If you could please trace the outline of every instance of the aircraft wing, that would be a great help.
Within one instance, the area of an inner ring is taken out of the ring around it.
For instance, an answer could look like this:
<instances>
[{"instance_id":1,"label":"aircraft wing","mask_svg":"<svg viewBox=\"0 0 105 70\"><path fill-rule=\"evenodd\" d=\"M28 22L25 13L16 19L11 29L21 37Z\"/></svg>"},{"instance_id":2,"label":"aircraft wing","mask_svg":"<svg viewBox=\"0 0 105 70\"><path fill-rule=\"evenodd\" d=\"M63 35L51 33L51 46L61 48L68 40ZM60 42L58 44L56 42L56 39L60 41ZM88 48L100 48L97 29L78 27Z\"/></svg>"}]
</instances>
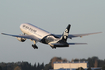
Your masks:
<instances>
[{"instance_id":1,"label":"aircraft wing","mask_svg":"<svg viewBox=\"0 0 105 70\"><path fill-rule=\"evenodd\" d=\"M40 39L32 35L15 35L3 33L0 34L11 36L16 37L29 39L37 41L40 41Z\"/></svg>"},{"instance_id":2,"label":"aircraft wing","mask_svg":"<svg viewBox=\"0 0 105 70\"><path fill-rule=\"evenodd\" d=\"M94 32L96 33L92 33L80 34L72 34L68 35L68 38L72 39L72 38L85 36L94 34L103 33L101 32ZM61 37L63 35L56 35L57 37Z\"/></svg>"}]
</instances>

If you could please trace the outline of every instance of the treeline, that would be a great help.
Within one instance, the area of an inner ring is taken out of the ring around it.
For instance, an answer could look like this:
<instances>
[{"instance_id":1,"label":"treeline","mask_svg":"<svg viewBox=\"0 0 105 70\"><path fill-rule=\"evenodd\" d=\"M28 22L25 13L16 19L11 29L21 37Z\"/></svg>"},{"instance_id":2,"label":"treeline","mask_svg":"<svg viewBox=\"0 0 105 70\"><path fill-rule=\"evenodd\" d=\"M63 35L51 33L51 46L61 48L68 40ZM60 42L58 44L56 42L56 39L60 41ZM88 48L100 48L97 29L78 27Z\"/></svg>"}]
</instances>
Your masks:
<instances>
[{"instance_id":1,"label":"treeline","mask_svg":"<svg viewBox=\"0 0 105 70\"><path fill-rule=\"evenodd\" d=\"M37 65L36 63L33 65L30 64L32 63L24 62L20 62L12 63L14 62L10 63L6 63L2 62L1 64L0 62L0 70L42 70L44 67L44 63L40 64L38 63Z\"/></svg>"},{"instance_id":2,"label":"treeline","mask_svg":"<svg viewBox=\"0 0 105 70\"><path fill-rule=\"evenodd\" d=\"M19 62L13 63L15 62L10 63L6 63L2 62L0 64L0 70L46 70L53 69L53 63L56 62L70 62L83 61L88 61L88 65L90 65L87 67L102 67L103 69L104 70L105 70L105 59L103 60L102 60L97 57L93 57L86 59L73 59L70 61L66 59L62 59L61 57L53 57L48 64L44 65L44 63L40 64L41 63L36 64L36 63L33 65L30 64L32 63L24 62Z\"/></svg>"}]
</instances>

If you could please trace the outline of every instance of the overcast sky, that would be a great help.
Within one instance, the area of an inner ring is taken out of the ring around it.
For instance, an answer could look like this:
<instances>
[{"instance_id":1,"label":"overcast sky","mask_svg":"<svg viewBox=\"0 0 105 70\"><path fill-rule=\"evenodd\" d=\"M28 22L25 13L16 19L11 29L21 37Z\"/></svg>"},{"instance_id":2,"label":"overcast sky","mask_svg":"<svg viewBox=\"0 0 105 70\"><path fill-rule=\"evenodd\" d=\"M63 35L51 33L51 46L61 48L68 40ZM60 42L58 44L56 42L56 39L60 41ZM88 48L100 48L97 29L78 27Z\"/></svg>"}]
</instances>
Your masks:
<instances>
[{"instance_id":1,"label":"overcast sky","mask_svg":"<svg viewBox=\"0 0 105 70\"><path fill-rule=\"evenodd\" d=\"M71 25L70 33L73 34L87 33L98 32L102 32L104 33L94 35L86 36L82 38L75 38L71 40L69 38L68 41L70 43L88 43L88 45L79 45L71 46L68 48L61 48L53 49L48 45L43 44L41 43L37 43L38 49L33 49L31 45L34 43L29 40L27 40L23 43L18 41L16 38L2 35L0 35L0 62L12 62L23 61L27 61L33 64L36 62L36 63L40 62L40 63L44 62L45 64L49 62L51 58L56 56L57 57L68 58L66 59L71 60L77 58L86 58L94 56L98 56L101 59L105 59L105 15L105 0L1 0L0 3L0 33L5 32L3 33L16 34L22 34L22 33L19 28L20 24L27 22L35 25L51 33L56 34L62 34L68 24L72 24Z\"/></svg>"}]
</instances>

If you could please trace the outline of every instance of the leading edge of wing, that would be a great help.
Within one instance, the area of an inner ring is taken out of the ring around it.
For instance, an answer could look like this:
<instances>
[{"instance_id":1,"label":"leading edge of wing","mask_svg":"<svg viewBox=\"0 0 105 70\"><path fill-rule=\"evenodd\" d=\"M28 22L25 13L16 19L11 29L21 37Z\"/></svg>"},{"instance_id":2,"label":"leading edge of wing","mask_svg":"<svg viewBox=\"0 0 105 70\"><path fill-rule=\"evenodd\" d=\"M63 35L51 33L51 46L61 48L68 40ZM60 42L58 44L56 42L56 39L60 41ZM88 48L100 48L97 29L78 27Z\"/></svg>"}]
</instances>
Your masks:
<instances>
[{"instance_id":1,"label":"leading edge of wing","mask_svg":"<svg viewBox=\"0 0 105 70\"><path fill-rule=\"evenodd\" d=\"M71 39L75 37L80 37L90 35L102 33L103 32L95 32L93 33L80 34L69 34L68 37L69 38ZM63 35L58 35L54 34L58 37L61 37Z\"/></svg>"},{"instance_id":2,"label":"leading edge of wing","mask_svg":"<svg viewBox=\"0 0 105 70\"><path fill-rule=\"evenodd\" d=\"M69 38L72 37L80 37L90 35L102 33L103 32L94 32L96 33L92 33L80 34L72 34L68 36Z\"/></svg>"},{"instance_id":3,"label":"leading edge of wing","mask_svg":"<svg viewBox=\"0 0 105 70\"><path fill-rule=\"evenodd\" d=\"M40 39L32 35L15 35L3 33L0 33L4 35L16 37L29 39L33 40L40 41Z\"/></svg>"}]
</instances>

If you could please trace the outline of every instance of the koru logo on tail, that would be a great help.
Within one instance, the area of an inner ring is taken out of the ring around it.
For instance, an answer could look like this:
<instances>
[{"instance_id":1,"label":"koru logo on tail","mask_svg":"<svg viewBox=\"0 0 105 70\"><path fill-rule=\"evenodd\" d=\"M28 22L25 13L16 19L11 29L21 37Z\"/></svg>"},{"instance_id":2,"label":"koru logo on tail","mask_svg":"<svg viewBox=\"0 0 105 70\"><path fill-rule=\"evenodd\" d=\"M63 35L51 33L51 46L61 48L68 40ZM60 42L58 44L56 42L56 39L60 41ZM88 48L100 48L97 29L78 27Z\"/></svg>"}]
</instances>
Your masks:
<instances>
[{"instance_id":1,"label":"koru logo on tail","mask_svg":"<svg viewBox=\"0 0 105 70\"><path fill-rule=\"evenodd\" d=\"M68 35L68 30L66 29L64 33L64 39L66 39Z\"/></svg>"}]
</instances>

